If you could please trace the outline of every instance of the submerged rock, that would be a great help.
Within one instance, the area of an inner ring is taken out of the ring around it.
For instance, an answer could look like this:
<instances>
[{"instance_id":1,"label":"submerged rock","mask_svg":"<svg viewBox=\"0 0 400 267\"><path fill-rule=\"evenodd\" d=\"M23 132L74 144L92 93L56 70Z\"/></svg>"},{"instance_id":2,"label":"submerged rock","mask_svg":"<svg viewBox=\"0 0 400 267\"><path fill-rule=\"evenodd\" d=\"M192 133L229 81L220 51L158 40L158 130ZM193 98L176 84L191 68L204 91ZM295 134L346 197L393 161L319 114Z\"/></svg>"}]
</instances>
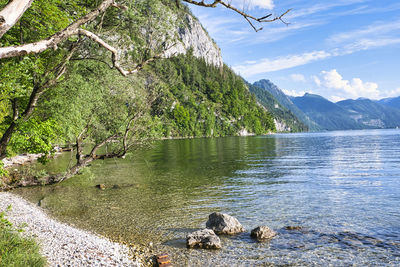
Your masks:
<instances>
[{"instance_id":1,"label":"submerged rock","mask_svg":"<svg viewBox=\"0 0 400 267\"><path fill-rule=\"evenodd\" d=\"M101 190L105 190L106 189L106 185L104 184L100 184L96 185L97 188Z\"/></svg>"},{"instance_id":2,"label":"submerged rock","mask_svg":"<svg viewBox=\"0 0 400 267\"><path fill-rule=\"evenodd\" d=\"M212 229L216 234L223 234L232 235L240 233L246 231L237 219L227 214L217 212L213 212L215 213L210 214L206 226L208 229Z\"/></svg>"},{"instance_id":3,"label":"submerged rock","mask_svg":"<svg viewBox=\"0 0 400 267\"><path fill-rule=\"evenodd\" d=\"M197 248L214 249L218 249L222 248L220 238L215 234L213 230L208 229L204 229L192 233L188 235L186 241L188 249L189 248Z\"/></svg>"},{"instance_id":4,"label":"submerged rock","mask_svg":"<svg viewBox=\"0 0 400 267\"><path fill-rule=\"evenodd\" d=\"M277 235L278 234L267 226L259 226L251 231L251 237L255 238L260 241L271 239Z\"/></svg>"}]
</instances>

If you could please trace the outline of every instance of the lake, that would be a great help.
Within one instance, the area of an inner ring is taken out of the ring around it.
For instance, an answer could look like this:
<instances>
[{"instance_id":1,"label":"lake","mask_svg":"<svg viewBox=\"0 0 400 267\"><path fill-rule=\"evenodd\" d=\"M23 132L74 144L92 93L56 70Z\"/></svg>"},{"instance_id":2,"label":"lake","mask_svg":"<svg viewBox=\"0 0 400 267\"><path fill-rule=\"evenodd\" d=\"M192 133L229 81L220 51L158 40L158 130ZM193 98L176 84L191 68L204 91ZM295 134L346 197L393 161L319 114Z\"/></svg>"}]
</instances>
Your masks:
<instances>
[{"instance_id":1,"label":"lake","mask_svg":"<svg viewBox=\"0 0 400 267\"><path fill-rule=\"evenodd\" d=\"M120 241L147 245L153 241L155 252L169 252L175 266L261 266L400 266L400 130L365 130L316 133L282 134L263 136L192 139L158 141L149 149L135 151L133 155L125 159L98 161L82 174L58 185L41 188L25 188L14 191L34 202L38 202L56 218ZM210 213L216 211L227 213L237 218L248 231L237 236L221 238L223 248L217 251L186 249L185 238L188 233L204 227ZM270 241L260 243L249 238L250 229L266 224L280 234ZM49 164L50 170L63 170L75 157L67 153ZM102 192L94 186L103 182L108 188ZM297 226L296 230L287 230L287 226Z\"/></svg>"}]
</instances>

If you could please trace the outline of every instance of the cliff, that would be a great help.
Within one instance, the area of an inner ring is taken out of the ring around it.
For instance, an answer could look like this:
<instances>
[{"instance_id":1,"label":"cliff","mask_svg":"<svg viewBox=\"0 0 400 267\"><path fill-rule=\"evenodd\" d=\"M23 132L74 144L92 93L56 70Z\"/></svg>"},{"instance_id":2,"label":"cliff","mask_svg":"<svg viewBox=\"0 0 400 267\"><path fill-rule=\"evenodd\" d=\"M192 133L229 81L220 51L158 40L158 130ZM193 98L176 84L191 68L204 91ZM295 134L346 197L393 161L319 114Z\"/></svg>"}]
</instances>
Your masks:
<instances>
[{"instance_id":1,"label":"cliff","mask_svg":"<svg viewBox=\"0 0 400 267\"><path fill-rule=\"evenodd\" d=\"M219 67L223 67L223 61L220 49L204 29L197 19L190 14L186 14L183 19L183 22L180 27L176 28L179 40L172 48L168 49L165 55L168 57L179 54L185 54L189 49L193 49L193 54L195 57L204 59L207 63Z\"/></svg>"}]
</instances>

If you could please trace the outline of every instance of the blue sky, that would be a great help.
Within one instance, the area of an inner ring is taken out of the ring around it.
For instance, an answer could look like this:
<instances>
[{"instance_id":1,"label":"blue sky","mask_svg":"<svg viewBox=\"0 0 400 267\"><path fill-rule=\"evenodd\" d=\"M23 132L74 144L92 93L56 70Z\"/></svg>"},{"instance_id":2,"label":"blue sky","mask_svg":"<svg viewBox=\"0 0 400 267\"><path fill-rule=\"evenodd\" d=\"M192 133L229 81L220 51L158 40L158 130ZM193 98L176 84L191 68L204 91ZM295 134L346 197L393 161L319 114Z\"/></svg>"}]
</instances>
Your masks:
<instances>
[{"instance_id":1,"label":"blue sky","mask_svg":"<svg viewBox=\"0 0 400 267\"><path fill-rule=\"evenodd\" d=\"M221 48L224 62L250 82L262 79L269 79L290 95L302 95L306 92L318 94L336 102L344 99L364 97L379 99L387 97L400 96L400 0L327 0L323 1L305 0L228 0L238 7L246 9L248 13L260 16L270 13L278 15L290 8L294 9L284 17L285 21L291 23L287 26L281 22L263 23L263 31L255 32L241 16L222 7L214 8L191 7L192 11L200 20L211 36Z\"/></svg>"}]
</instances>

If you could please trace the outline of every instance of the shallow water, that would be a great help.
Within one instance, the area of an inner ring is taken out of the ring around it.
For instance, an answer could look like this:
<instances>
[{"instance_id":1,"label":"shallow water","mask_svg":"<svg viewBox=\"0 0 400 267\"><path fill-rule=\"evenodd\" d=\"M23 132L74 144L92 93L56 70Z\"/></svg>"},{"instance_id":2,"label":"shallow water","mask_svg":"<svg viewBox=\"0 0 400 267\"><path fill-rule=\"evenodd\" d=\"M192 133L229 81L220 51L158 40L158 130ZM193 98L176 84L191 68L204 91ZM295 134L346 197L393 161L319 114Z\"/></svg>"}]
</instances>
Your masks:
<instances>
[{"instance_id":1,"label":"shallow water","mask_svg":"<svg viewBox=\"0 0 400 267\"><path fill-rule=\"evenodd\" d=\"M285 134L257 137L238 137L180 140L166 140L155 143L151 149L137 152L130 158L95 162L88 172L56 186L20 189L15 191L45 208L57 218L121 241L145 244L153 241L155 252L169 252L175 266L349 266L400 266L400 130L368 130L319 133ZM233 237L222 237L223 249L216 251L185 249L185 235L204 226L209 214L215 211L221 211L237 217L246 229L250 230L260 225L268 225L280 234L270 242L259 243L249 238L249 232ZM69 163L71 156L67 154L50 164L49 169L62 170ZM107 184L108 189L101 191L94 186L101 183ZM286 230L286 226L300 226L301 230Z\"/></svg>"}]
</instances>

